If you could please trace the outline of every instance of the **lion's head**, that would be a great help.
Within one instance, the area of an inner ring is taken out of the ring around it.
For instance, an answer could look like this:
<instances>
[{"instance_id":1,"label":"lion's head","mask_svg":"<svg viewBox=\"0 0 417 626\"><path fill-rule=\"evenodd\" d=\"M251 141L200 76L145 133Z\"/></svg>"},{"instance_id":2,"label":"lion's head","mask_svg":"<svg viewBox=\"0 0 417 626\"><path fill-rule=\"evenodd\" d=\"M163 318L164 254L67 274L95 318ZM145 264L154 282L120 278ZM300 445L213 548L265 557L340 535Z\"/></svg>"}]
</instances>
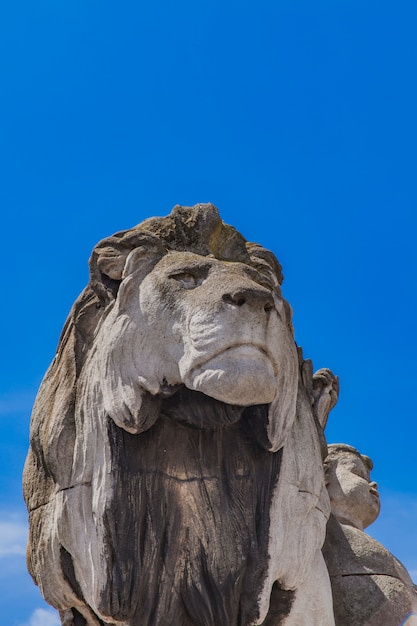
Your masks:
<instances>
[{"instance_id":1,"label":"lion's head","mask_svg":"<svg viewBox=\"0 0 417 626\"><path fill-rule=\"evenodd\" d=\"M251 245L230 246L226 259L215 244L223 231L219 227L219 233L203 232L204 242L209 241L212 246L201 255L202 241L196 247L199 252L172 249L158 239L147 236L127 256L119 271L106 267L108 259L100 256L97 263L103 273L107 271L112 280L120 281L117 296L97 335L97 360L106 411L118 425L133 433L138 433L151 425L152 421L142 408L144 391L157 398L171 395L181 384L230 405L248 406L262 404L279 404L280 426L290 426L295 414L297 356L291 330L290 309L282 297L272 254L268 263L265 250L261 264L255 254L261 249L255 248L251 257ZM282 443L284 434L273 428L271 421L270 432L271 447L276 450ZM198 207L199 216L209 213L207 207ZM174 212L174 219L182 210L178 208ZM211 228L220 226L214 222Z\"/></svg>"},{"instance_id":2,"label":"lion's head","mask_svg":"<svg viewBox=\"0 0 417 626\"><path fill-rule=\"evenodd\" d=\"M281 295L282 269L272 253L246 241L236 230L223 224L213 204L175 208L167 218L153 218L97 244L90 261L91 282L73 307L54 360L40 389L32 418L31 448L25 470L25 495L31 515L31 543L28 550L29 568L47 600L62 611L70 609L88 623L200 625L260 623L265 615L276 568L270 566L271 544L284 546L287 520L278 534L270 529L272 516L278 524L277 485L281 469L289 482L308 481L311 503L294 506L294 526L302 523L301 509L323 530L326 517L319 445L308 398L301 397L297 353L291 325L291 309ZM281 451L288 437L293 449L299 440L314 459L307 470L304 462L285 460ZM277 567L282 577L292 581L307 557L303 553L295 565Z\"/></svg>"}]
</instances>

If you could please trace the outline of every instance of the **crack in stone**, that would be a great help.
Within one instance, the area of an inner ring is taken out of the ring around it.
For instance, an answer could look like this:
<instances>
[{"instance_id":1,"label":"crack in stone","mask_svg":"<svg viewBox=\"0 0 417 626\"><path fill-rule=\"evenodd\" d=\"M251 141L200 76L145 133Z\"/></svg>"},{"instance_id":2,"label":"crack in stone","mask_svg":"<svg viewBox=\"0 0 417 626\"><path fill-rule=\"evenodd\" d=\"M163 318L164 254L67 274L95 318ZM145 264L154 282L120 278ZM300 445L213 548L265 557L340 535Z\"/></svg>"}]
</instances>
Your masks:
<instances>
[{"instance_id":1,"label":"crack in stone","mask_svg":"<svg viewBox=\"0 0 417 626\"><path fill-rule=\"evenodd\" d=\"M62 492L70 490L80 486L91 486L91 481L87 482L85 482L73 485L71 485L67 487L63 487L54 492L51 496L49 500L45 501L30 509L30 513L34 512L44 506L46 506L52 502L52 501L56 496L58 494Z\"/></svg>"}]
</instances>

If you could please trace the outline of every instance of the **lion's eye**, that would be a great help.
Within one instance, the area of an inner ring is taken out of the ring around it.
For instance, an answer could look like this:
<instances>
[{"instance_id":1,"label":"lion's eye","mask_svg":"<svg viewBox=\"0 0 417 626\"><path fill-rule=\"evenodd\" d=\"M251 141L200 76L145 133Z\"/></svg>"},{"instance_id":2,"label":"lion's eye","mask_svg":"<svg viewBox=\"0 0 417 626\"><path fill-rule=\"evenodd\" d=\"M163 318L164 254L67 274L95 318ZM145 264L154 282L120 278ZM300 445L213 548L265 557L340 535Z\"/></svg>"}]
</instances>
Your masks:
<instances>
[{"instance_id":1,"label":"lion's eye","mask_svg":"<svg viewBox=\"0 0 417 626\"><path fill-rule=\"evenodd\" d=\"M194 289L197 285L201 283L196 276L192 274L187 272L182 273L174 274L169 277L172 278L181 284L184 288L189 289Z\"/></svg>"},{"instance_id":2,"label":"lion's eye","mask_svg":"<svg viewBox=\"0 0 417 626\"><path fill-rule=\"evenodd\" d=\"M171 268L171 272L168 277L178 282L184 289L192 289L201 285L207 277L210 270L210 265L208 262L207 264L194 266L191 267L187 266Z\"/></svg>"}]
</instances>

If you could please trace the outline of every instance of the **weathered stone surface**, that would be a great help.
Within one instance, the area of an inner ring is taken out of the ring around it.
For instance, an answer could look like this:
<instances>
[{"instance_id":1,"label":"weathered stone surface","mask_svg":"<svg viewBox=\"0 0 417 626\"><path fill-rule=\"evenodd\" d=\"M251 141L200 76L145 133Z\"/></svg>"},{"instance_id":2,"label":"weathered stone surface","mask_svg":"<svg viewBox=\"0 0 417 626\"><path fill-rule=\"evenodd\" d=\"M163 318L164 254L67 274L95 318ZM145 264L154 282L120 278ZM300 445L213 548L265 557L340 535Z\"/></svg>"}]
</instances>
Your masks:
<instances>
[{"instance_id":1,"label":"weathered stone surface","mask_svg":"<svg viewBox=\"0 0 417 626\"><path fill-rule=\"evenodd\" d=\"M214 205L175 208L167 218L151 218L133 229L116 234L96 245L90 261L91 281L71 310L53 361L40 388L32 416L30 448L24 474L24 490L30 518L29 569L47 601L60 610L63 623L69 626L111 624L127 626L242 626L253 624L300 626L332 626L333 620L329 579L321 553L329 507L322 466L320 424L335 401L326 382L321 392L307 378L305 362L299 362L291 324L291 309L281 295L282 269L273 254L256 244L248 243L236 230L222 222Z\"/></svg>"},{"instance_id":2,"label":"weathered stone surface","mask_svg":"<svg viewBox=\"0 0 417 626\"><path fill-rule=\"evenodd\" d=\"M411 612L417 611L417 595L415 587L403 565L383 546L362 530L368 526L377 518L380 508L379 497L376 483L369 479L373 461L352 447L344 444L333 444L328 447L329 453L325 463L327 484L331 502L332 514L328 523L325 545L323 551L331 579L336 626L399 626Z\"/></svg>"},{"instance_id":3,"label":"weathered stone surface","mask_svg":"<svg viewBox=\"0 0 417 626\"><path fill-rule=\"evenodd\" d=\"M377 483L370 480L370 472L373 467L371 459L365 455L360 454L356 449L346 444L330 444L328 448L328 455L325 462L326 483L331 502L332 512L339 522L363 530L375 521L380 511L380 500Z\"/></svg>"}]
</instances>

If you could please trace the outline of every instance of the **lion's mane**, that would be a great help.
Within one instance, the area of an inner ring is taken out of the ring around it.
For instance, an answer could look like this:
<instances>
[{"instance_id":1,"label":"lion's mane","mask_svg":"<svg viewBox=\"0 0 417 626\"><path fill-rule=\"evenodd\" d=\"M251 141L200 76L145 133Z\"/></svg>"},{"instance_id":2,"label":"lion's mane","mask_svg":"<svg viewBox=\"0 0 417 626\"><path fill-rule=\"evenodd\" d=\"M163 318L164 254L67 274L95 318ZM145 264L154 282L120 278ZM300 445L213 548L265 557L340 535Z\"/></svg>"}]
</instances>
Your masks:
<instances>
[{"instance_id":1,"label":"lion's mane","mask_svg":"<svg viewBox=\"0 0 417 626\"><path fill-rule=\"evenodd\" d=\"M105 239L96 246L90 260L90 283L75 303L64 328L55 357L39 390L31 421L31 443L24 474L24 492L30 514L29 569L46 600L76 625L123 624L134 626L200 626L261 624L267 618L272 595L281 617L290 611L292 592L305 577L310 563L323 542L328 503L322 476L320 446L309 396L299 375L297 353L292 335L290 306L281 298L282 269L272 253L245 240L236 230L222 222L213 204L190 207L175 207L169 217L148 219L138 226ZM276 392L271 402L252 406L226 403L176 381L150 380L123 363L136 363L138 341L128 307L122 302L132 285L143 282L160 261L176 251L229 263L230 267L255 269L274 293L281 309L276 324L280 366L275 368ZM108 338L112 349L103 348Z\"/></svg>"}]
</instances>

